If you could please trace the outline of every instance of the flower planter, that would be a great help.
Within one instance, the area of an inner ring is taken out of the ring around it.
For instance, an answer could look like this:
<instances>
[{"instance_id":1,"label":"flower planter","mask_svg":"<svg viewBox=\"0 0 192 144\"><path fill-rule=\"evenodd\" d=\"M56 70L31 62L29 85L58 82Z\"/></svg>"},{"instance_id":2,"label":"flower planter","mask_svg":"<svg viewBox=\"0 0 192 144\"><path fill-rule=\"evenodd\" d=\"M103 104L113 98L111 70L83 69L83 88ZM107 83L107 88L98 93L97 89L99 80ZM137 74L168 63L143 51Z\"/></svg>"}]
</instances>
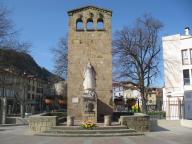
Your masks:
<instances>
[{"instance_id":1,"label":"flower planter","mask_svg":"<svg viewBox=\"0 0 192 144\"><path fill-rule=\"evenodd\" d=\"M91 130L97 127L95 123L94 122L90 120L85 120L87 121L83 121L83 123L79 126L84 129Z\"/></svg>"}]
</instances>

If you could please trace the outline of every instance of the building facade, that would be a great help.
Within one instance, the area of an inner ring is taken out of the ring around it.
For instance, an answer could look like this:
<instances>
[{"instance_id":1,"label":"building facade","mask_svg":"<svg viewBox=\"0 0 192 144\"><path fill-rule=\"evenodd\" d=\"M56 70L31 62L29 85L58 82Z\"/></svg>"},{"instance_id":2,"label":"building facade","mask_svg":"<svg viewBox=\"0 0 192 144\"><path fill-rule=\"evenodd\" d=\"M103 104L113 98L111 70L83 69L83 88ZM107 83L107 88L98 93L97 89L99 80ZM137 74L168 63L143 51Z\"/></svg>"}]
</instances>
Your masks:
<instances>
[{"instance_id":1,"label":"building facade","mask_svg":"<svg viewBox=\"0 0 192 144\"><path fill-rule=\"evenodd\" d=\"M118 107L117 105L116 107L117 111L124 109L122 105L124 105L125 102L125 101L130 100L136 100L137 102L136 104L140 106L141 108L142 102L141 94L140 92L137 84L134 83L129 81L126 81L122 82L113 82L113 100L115 100L115 99L120 101L121 98L124 102L120 102ZM147 95L147 105L148 111L160 111L162 110L163 100L162 88L151 87L146 89Z\"/></svg>"},{"instance_id":2,"label":"building facade","mask_svg":"<svg viewBox=\"0 0 192 144\"><path fill-rule=\"evenodd\" d=\"M154 88L156 87L152 88L153 87L147 89L147 105L148 111L160 111L162 110L163 102L163 93L162 88Z\"/></svg>"},{"instance_id":3,"label":"building facade","mask_svg":"<svg viewBox=\"0 0 192 144\"><path fill-rule=\"evenodd\" d=\"M118 82L113 82L113 99L120 97L123 97L124 95L124 88L122 83Z\"/></svg>"},{"instance_id":4,"label":"building facade","mask_svg":"<svg viewBox=\"0 0 192 144\"><path fill-rule=\"evenodd\" d=\"M37 77L30 75L28 75L27 78L27 89L26 108L26 112L29 113L36 113L41 111L42 109L44 93L43 92L43 85L47 84L46 83L45 81Z\"/></svg>"},{"instance_id":5,"label":"building facade","mask_svg":"<svg viewBox=\"0 0 192 144\"><path fill-rule=\"evenodd\" d=\"M141 95L138 89L138 85L132 82L128 81L125 81L121 82L113 82L113 100L115 105L114 106L114 110L117 111L128 111L125 109L127 109L129 101L133 101L136 103L133 105L141 105ZM131 107L128 108L131 109Z\"/></svg>"},{"instance_id":6,"label":"building facade","mask_svg":"<svg viewBox=\"0 0 192 144\"><path fill-rule=\"evenodd\" d=\"M162 38L163 46L163 50L164 70L164 77L165 83L163 91L163 100L168 102L165 106L165 110L168 116L171 117L174 115L175 118L172 119L179 119L182 114L183 110L179 106L181 102L185 97L185 92L189 92L192 91L192 37L190 33L190 30L187 26L185 29L185 34L183 35L178 34L174 35L166 36ZM190 111L192 117L192 109Z\"/></svg>"},{"instance_id":7,"label":"building facade","mask_svg":"<svg viewBox=\"0 0 192 144\"><path fill-rule=\"evenodd\" d=\"M50 91L48 88L48 82L37 77L30 75L25 74L27 73L20 73L22 72L17 69L12 67L7 68L3 67L3 69L1 66L0 71L0 112L1 122L5 124L6 118L6 116L21 116L21 114L25 114L24 112L33 114L42 111L44 102L43 100L46 94L45 91Z\"/></svg>"},{"instance_id":8,"label":"building facade","mask_svg":"<svg viewBox=\"0 0 192 144\"><path fill-rule=\"evenodd\" d=\"M27 82L24 76L25 75L18 75L19 71L18 71L13 68L0 68L0 99L1 111L0 109L2 123L5 123L7 114L8 115L14 115L16 116L20 114L20 104L23 99L25 99L25 94L27 90L23 88L23 83Z\"/></svg>"},{"instance_id":9,"label":"building facade","mask_svg":"<svg viewBox=\"0 0 192 144\"><path fill-rule=\"evenodd\" d=\"M138 85L132 82L128 81L125 81L121 82L113 82L113 100L116 97L123 97L124 99L129 98L141 99L140 98L140 93L138 89Z\"/></svg>"}]
</instances>

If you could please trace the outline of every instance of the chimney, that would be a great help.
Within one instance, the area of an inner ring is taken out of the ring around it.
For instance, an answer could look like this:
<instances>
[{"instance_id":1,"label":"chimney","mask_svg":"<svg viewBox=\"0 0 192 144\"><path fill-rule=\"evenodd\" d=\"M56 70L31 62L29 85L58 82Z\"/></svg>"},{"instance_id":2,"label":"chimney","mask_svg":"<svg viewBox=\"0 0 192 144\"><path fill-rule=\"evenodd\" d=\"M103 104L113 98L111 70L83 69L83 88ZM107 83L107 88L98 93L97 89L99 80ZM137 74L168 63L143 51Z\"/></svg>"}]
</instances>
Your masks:
<instances>
[{"instance_id":1,"label":"chimney","mask_svg":"<svg viewBox=\"0 0 192 144\"><path fill-rule=\"evenodd\" d=\"M184 31L185 29L185 35L188 36L190 35L190 28L189 27L185 27Z\"/></svg>"}]
</instances>

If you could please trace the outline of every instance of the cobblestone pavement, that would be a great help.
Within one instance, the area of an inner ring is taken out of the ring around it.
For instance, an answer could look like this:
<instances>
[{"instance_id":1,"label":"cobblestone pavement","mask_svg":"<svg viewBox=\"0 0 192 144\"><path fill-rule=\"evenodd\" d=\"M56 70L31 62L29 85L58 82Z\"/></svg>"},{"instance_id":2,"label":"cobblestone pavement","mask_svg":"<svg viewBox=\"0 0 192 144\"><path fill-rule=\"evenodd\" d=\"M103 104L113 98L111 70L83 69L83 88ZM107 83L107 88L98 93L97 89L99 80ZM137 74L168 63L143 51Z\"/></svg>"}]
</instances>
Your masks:
<instances>
[{"instance_id":1,"label":"cobblestone pavement","mask_svg":"<svg viewBox=\"0 0 192 144\"><path fill-rule=\"evenodd\" d=\"M192 129L179 126L175 126L169 127L160 131L152 132L145 133L145 136L137 136L117 137L109 137L89 138L75 137L77 138L71 137L51 137L37 136L33 136L31 132L29 131L28 126L7 126L5 127L0 127L0 144L192 144Z\"/></svg>"}]
</instances>

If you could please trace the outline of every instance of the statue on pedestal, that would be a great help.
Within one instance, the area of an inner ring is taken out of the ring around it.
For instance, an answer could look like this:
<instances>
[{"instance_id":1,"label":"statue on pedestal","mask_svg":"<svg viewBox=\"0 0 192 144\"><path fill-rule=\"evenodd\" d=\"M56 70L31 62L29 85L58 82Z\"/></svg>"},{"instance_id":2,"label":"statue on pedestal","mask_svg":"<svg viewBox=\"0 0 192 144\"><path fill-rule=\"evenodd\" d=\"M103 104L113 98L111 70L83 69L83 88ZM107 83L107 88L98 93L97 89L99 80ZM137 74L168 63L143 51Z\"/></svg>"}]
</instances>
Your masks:
<instances>
[{"instance_id":1,"label":"statue on pedestal","mask_svg":"<svg viewBox=\"0 0 192 144\"><path fill-rule=\"evenodd\" d=\"M84 73L84 79L83 83L84 91L87 92L90 90L95 90L96 84L95 75L96 75L93 67L90 62L89 62L86 67Z\"/></svg>"},{"instance_id":2,"label":"statue on pedestal","mask_svg":"<svg viewBox=\"0 0 192 144\"><path fill-rule=\"evenodd\" d=\"M96 101L96 95L95 91L96 83L96 77L95 79L96 74L94 69L90 62L89 62L85 68L84 73L84 80L83 82L84 92L83 96L84 106L85 107L84 112L94 112L95 105Z\"/></svg>"}]
</instances>

